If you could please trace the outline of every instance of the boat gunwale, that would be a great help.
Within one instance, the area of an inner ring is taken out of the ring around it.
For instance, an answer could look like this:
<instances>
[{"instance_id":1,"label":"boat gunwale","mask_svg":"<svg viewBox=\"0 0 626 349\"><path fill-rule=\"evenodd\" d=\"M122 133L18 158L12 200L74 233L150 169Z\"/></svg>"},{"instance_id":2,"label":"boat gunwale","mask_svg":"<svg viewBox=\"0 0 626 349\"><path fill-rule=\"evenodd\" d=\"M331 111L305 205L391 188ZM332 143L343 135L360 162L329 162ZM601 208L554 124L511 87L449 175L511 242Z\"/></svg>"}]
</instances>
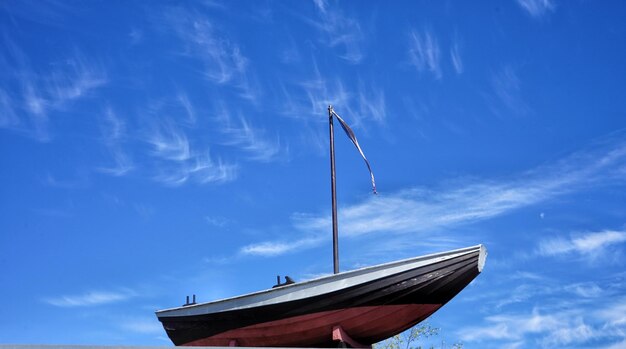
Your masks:
<instances>
[{"instance_id":1,"label":"boat gunwale","mask_svg":"<svg viewBox=\"0 0 626 349\"><path fill-rule=\"evenodd\" d=\"M349 277L354 274L361 274L373 270L380 269L384 269L391 266L400 265L428 259L432 259L465 252L470 253L475 251L479 252L478 267L480 272L487 252L483 244L476 245L448 251L433 253L384 263L375 265L324 276L287 285L262 290L232 297L224 298L212 301L159 310L158 309L155 313L160 320L162 314L164 318L170 317L165 314L171 312L180 310L208 306L214 304L242 299L279 291L283 291L295 287L302 288L306 288L306 285L323 281L329 279L338 278L332 281L338 281L343 278Z\"/></svg>"}]
</instances>

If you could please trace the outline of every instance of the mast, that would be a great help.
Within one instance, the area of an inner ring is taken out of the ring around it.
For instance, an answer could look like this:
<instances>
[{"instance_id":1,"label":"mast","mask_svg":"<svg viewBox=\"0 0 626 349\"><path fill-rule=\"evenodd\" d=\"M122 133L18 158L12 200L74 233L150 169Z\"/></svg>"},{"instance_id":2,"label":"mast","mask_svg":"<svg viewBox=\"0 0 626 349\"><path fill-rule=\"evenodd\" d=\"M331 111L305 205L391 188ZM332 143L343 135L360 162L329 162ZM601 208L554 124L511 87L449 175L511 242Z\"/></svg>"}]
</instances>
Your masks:
<instances>
[{"instance_id":1,"label":"mast","mask_svg":"<svg viewBox=\"0 0 626 349\"><path fill-rule=\"evenodd\" d=\"M330 147L330 158L331 180L332 209L332 218L333 240L333 260L334 274L340 273L339 272L338 239L337 211L336 190L335 161L334 140L333 117L333 110L332 105L328 105L329 121Z\"/></svg>"}]
</instances>

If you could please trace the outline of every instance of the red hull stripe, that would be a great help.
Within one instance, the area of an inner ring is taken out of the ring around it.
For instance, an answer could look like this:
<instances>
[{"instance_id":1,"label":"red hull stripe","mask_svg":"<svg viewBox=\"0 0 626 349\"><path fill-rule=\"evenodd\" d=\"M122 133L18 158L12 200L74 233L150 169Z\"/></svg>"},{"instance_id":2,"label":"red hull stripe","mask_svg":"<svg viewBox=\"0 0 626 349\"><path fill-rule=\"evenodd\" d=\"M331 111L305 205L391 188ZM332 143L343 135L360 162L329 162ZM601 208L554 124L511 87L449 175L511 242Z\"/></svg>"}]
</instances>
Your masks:
<instances>
[{"instance_id":1,"label":"red hull stripe","mask_svg":"<svg viewBox=\"0 0 626 349\"><path fill-rule=\"evenodd\" d=\"M188 342L182 345L189 346L228 346L234 339L239 346L254 347L304 347L327 346L332 343L332 331L335 326L341 326L350 337L363 344L371 344L389 337L406 329L423 320L442 306L441 304L410 304L406 305L387 305L359 307L328 311L298 316L249 326L220 333L213 336Z\"/></svg>"}]
</instances>

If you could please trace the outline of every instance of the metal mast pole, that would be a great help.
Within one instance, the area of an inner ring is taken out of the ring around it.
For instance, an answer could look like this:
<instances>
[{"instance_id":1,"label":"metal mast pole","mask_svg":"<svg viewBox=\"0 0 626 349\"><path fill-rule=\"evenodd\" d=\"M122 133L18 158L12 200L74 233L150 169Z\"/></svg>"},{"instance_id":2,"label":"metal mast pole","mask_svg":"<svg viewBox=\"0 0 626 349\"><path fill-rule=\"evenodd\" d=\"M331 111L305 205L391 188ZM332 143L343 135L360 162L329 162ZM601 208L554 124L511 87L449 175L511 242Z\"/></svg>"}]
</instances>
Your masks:
<instances>
[{"instance_id":1,"label":"metal mast pole","mask_svg":"<svg viewBox=\"0 0 626 349\"><path fill-rule=\"evenodd\" d=\"M338 241L337 209L336 192L335 160L334 141L333 116L333 110L332 105L328 105L329 121L330 145L330 156L331 178L332 211L333 244L333 258L334 274L339 273Z\"/></svg>"}]
</instances>

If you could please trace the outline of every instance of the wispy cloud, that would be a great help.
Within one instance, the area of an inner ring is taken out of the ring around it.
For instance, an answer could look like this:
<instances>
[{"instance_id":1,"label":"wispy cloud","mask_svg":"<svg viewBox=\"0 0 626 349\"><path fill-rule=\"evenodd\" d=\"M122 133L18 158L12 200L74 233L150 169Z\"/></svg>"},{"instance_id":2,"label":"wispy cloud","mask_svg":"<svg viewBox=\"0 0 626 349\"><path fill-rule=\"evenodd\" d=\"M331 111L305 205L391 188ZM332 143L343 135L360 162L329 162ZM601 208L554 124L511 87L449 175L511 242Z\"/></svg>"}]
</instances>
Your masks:
<instances>
[{"instance_id":1,"label":"wispy cloud","mask_svg":"<svg viewBox=\"0 0 626 349\"><path fill-rule=\"evenodd\" d=\"M97 171L115 176L122 176L126 174L134 168L134 164L128 152L124 150L124 143L127 137L126 123L116 115L114 111L109 106L104 113L101 129L103 144L111 155L114 164L107 166L101 166L96 169Z\"/></svg>"},{"instance_id":2,"label":"wispy cloud","mask_svg":"<svg viewBox=\"0 0 626 349\"><path fill-rule=\"evenodd\" d=\"M78 295L70 295L48 298L43 299L45 302L51 305L61 307L84 307L95 306L126 301L136 296L135 292L129 289L125 289L120 291L92 291Z\"/></svg>"},{"instance_id":3,"label":"wispy cloud","mask_svg":"<svg viewBox=\"0 0 626 349\"><path fill-rule=\"evenodd\" d=\"M270 257L280 255L287 253L293 253L305 248L318 245L322 241L326 239L318 238L305 238L300 240L288 242L265 242L247 245L240 249L239 253L245 255L252 255Z\"/></svg>"},{"instance_id":4,"label":"wispy cloud","mask_svg":"<svg viewBox=\"0 0 626 349\"><path fill-rule=\"evenodd\" d=\"M188 53L195 55L199 58L205 60L205 73L206 77L215 82L221 84L230 82L235 79L240 78L246 71L248 60L242 55L239 47L228 40L219 37L210 21L202 16L193 14L186 12L183 17L190 25L183 25L181 19L169 18L174 21L174 28L187 45ZM179 14L183 10L178 10Z\"/></svg>"},{"instance_id":5,"label":"wispy cloud","mask_svg":"<svg viewBox=\"0 0 626 349\"><path fill-rule=\"evenodd\" d=\"M463 64L463 62L460 53L460 44L455 40L452 45L451 49L450 50L450 55L453 66L457 74L462 74L464 69Z\"/></svg>"},{"instance_id":6,"label":"wispy cloud","mask_svg":"<svg viewBox=\"0 0 626 349\"><path fill-rule=\"evenodd\" d=\"M429 72L437 79L441 79L440 56L440 48L436 37L431 31L427 30L420 32L414 30L410 33L409 52L410 63L417 69L418 73Z\"/></svg>"},{"instance_id":7,"label":"wispy cloud","mask_svg":"<svg viewBox=\"0 0 626 349\"><path fill-rule=\"evenodd\" d=\"M406 189L390 194L382 193L358 203L345 205L339 213L341 224L342 236L349 238L366 235L385 236L387 240L392 236L408 235L414 240L414 234L434 234L442 230L469 224L503 215L518 209L542 202L595 185L607 185L611 183L623 183L623 180L614 176L626 163L626 143L623 139L615 140L599 149L587 150L574 154L550 166L545 166L529 171L509 180L459 180L454 183L446 183L443 190L437 190L418 188ZM293 226L305 236L315 237L330 230L331 221L329 216L312 214L295 214L293 218ZM612 233L583 237L579 242L561 243L559 247L561 251L576 251L576 248L591 250L623 239L623 233ZM289 250L289 243L282 241L277 245L264 241L260 247L272 247L273 255ZM298 240L292 243L296 249L315 245L304 245ZM544 247L543 251L555 251L558 249ZM249 245L248 250L256 245Z\"/></svg>"},{"instance_id":8,"label":"wispy cloud","mask_svg":"<svg viewBox=\"0 0 626 349\"><path fill-rule=\"evenodd\" d=\"M528 114L531 109L524 100L522 96L522 83L516 70L509 66L505 66L497 72L492 75L491 82L492 92L486 96L487 102L490 107L495 114L500 116L511 115L519 116Z\"/></svg>"},{"instance_id":9,"label":"wispy cloud","mask_svg":"<svg viewBox=\"0 0 626 349\"><path fill-rule=\"evenodd\" d=\"M322 77L316 66L314 72L314 76L310 79L300 82L297 84L302 90L305 96L304 105L299 106L292 104L290 108L283 109L283 112L296 117L306 116L308 118L314 118L318 120L324 120L327 105L350 105L352 94L348 92L343 82L338 79L329 80Z\"/></svg>"},{"instance_id":10,"label":"wispy cloud","mask_svg":"<svg viewBox=\"0 0 626 349\"><path fill-rule=\"evenodd\" d=\"M107 83L107 78L102 70L92 65L79 53L75 53L73 57L67 60L62 68L57 71L54 71L48 79L50 84L49 88L53 97L51 102L59 106L84 96L99 87Z\"/></svg>"},{"instance_id":11,"label":"wispy cloud","mask_svg":"<svg viewBox=\"0 0 626 349\"><path fill-rule=\"evenodd\" d=\"M604 320L613 327L622 326L626 328L626 299L623 298L614 303L609 306L596 310L595 315ZM622 336L626 337L626 331Z\"/></svg>"},{"instance_id":12,"label":"wispy cloud","mask_svg":"<svg viewBox=\"0 0 626 349\"><path fill-rule=\"evenodd\" d=\"M280 59L282 63L289 64L295 64L300 63L302 59L301 54L297 46L293 37L289 34L287 42L283 43L284 46L280 54Z\"/></svg>"},{"instance_id":13,"label":"wispy cloud","mask_svg":"<svg viewBox=\"0 0 626 349\"><path fill-rule=\"evenodd\" d=\"M207 216L205 217L204 217L206 222L210 225L219 228L224 227L230 223L230 220L226 219L225 217L217 216Z\"/></svg>"},{"instance_id":14,"label":"wispy cloud","mask_svg":"<svg viewBox=\"0 0 626 349\"><path fill-rule=\"evenodd\" d=\"M159 334L163 333L163 327L161 323L153 318L144 318L136 317L134 318L121 319L117 321L120 325L123 330L135 333L146 334Z\"/></svg>"},{"instance_id":15,"label":"wispy cloud","mask_svg":"<svg viewBox=\"0 0 626 349\"><path fill-rule=\"evenodd\" d=\"M145 140L152 145L152 152L154 156L167 160L180 161L188 160L191 156L189 142L185 133L170 121L166 121L155 124L155 128Z\"/></svg>"},{"instance_id":16,"label":"wispy cloud","mask_svg":"<svg viewBox=\"0 0 626 349\"><path fill-rule=\"evenodd\" d=\"M460 333L461 338L465 341L471 342L490 339L504 340L516 342L524 338L529 335L539 335L540 339L537 341L541 347L548 347L561 346L576 343L583 343L596 336L596 332L594 328L585 322L584 318L579 314L573 314L566 312L543 314L536 308L529 314L501 315L490 316L486 318L488 325L481 327L474 327L463 329Z\"/></svg>"},{"instance_id":17,"label":"wispy cloud","mask_svg":"<svg viewBox=\"0 0 626 349\"><path fill-rule=\"evenodd\" d=\"M350 63L355 64L360 63L364 56L361 48L363 37L360 24L357 20L346 15L339 10L331 7L325 0L313 0L319 15L318 20L310 22L319 30L327 35L323 42L328 46L332 48L340 48L341 52L336 55Z\"/></svg>"},{"instance_id":18,"label":"wispy cloud","mask_svg":"<svg viewBox=\"0 0 626 349\"><path fill-rule=\"evenodd\" d=\"M483 325L466 327L459 330L458 334L465 342L489 343L498 348L508 345L517 345L523 347L556 348L585 345L586 348L591 344L595 347L609 348L613 347L618 348L626 339L626 301L623 297L603 298L598 298L588 303L577 301L573 307L571 299L561 294L552 305L548 304L541 307L535 307L529 312L516 312L505 314L500 310L498 315L485 316Z\"/></svg>"},{"instance_id":19,"label":"wispy cloud","mask_svg":"<svg viewBox=\"0 0 626 349\"><path fill-rule=\"evenodd\" d=\"M603 347L600 348L604 349L626 349L626 339L623 340L623 341L616 343Z\"/></svg>"},{"instance_id":20,"label":"wispy cloud","mask_svg":"<svg viewBox=\"0 0 626 349\"><path fill-rule=\"evenodd\" d=\"M241 96L255 102L259 90L255 87L254 80L250 76L249 68L250 60L244 55L240 46L216 28L209 19L199 13L180 8L169 8L166 15L167 22L182 41L184 48L183 54L187 55L204 63L204 74L207 79L215 83L223 85L230 85L238 89Z\"/></svg>"},{"instance_id":21,"label":"wispy cloud","mask_svg":"<svg viewBox=\"0 0 626 349\"><path fill-rule=\"evenodd\" d=\"M124 140L126 136L126 123L116 115L112 108L108 107L105 111L101 130L103 138L103 142L106 144L114 144Z\"/></svg>"},{"instance_id":22,"label":"wispy cloud","mask_svg":"<svg viewBox=\"0 0 626 349\"><path fill-rule=\"evenodd\" d=\"M144 34L142 30L135 28L133 28L128 34L129 39L130 37L130 42L132 45L136 45L140 43L143 40Z\"/></svg>"},{"instance_id":23,"label":"wispy cloud","mask_svg":"<svg viewBox=\"0 0 626 349\"><path fill-rule=\"evenodd\" d=\"M190 182L201 184L220 184L232 181L236 179L238 174L238 166L235 164L225 163L220 159L215 160L211 156L208 150L202 153L195 154L188 159L181 161L158 162L155 170L157 173L153 178L159 182L169 186L178 186Z\"/></svg>"},{"instance_id":24,"label":"wispy cloud","mask_svg":"<svg viewBox=\"0 0 626 349\"><path fill-rule=\"evenodd\" d=\"M102 173L111 175L117 177L123 176L130 172L135 166L133 161L129 154L118 145L109 147L109 151L112 158L112 164L108 166L99 166L96 170Z\"/></svg>"},{"instance_id":25,"label":"wispy cloud","mask_svg":"<svg viewBox=\"0 0 626 349\"><path fill-rule=\"evenodd\" d=\"M105 111L101 123L102 142L112 159L112 164L97 167L95 171L115 176L123 176L132 171L140 175L145 175L158 182L168 186L179 186L187 183L206 184L222 184L236 179L239 167L233 163L225 162L221 158L212 156L206 141L190 138L187 134L197 129L195 110L185 93L179 92L174 99L161 100L151 106L147 111L152 114L146 124L132 135L127 124L130 120L118 116L110 106ZM161 115L176 115L179 123L170 118Z\"/></svg>"},{"instance_id":26,"label":"wispy cloud","mask_svg":"<svg viewBox=\"0 0 626 349\"><path fill-rule=\"evenodd\" d=\"M554 11L555 7L554 3L550 0L517 0L518 5L534 18L540 18L544 16L553 11Z\"/></svg>"},{"instance_id":27,"label":"wispy cloud","mask_svg":"<svg viewBox=\"0 0 626 349\"><path fill-rule=\"evenodd\" d=\"M340 79L336 78L330 79L324 77L314 63L312 78L295 83L295 90L302 93L294 93L283 87L283 99L287 102L280 111L283 115L305 121L318 123L326 120L327 113L326 109L329 104L338 107L338 113L348 119L352 127L357 128L363 127L370 120L382 125L386 124L387 113L384 90L375 87L375 84L368 84L360 80L357 85L350 86Z\"/></svg>"},{"instance_id":28,"label":"wispy cloud","mask_svg":"<svg viewBox=\"0 0 626 349\"><path fill-rule=\"evenodd\" d=\"M578 283L567 285L564 288L565 291L572 293L578 297L585 298L596 298L600 296L604 293L602 289L595 283L591 282L578 282Z\"/></svg>"},{"instance_id":29,"label":"wispy cloud","mask_svg":"<svg viewBox=\"0 0 626 349\"><path fill-rule=\"evenodd\" d=\"M115 176L123 176L132 172L140 176L145 176L167 186L179 186L187 183L204 184L221 184L234 180L238 173L238 166L211 155L207 142L187 137L188 133L195 131L195 111L185 94L179 93L175 98L153 105L148 111L153 114L143 126L134 128L127 125L132 119L120 117L110 106L105 110L101 119L101 141L110 157L110 163L96 167L97 172ZM161 116L172 111L181 122L177 123L171 118ZM174 109L162 110L166 106ZM181 109L185 114L180 116Z\"/></svg>"},{"instance_id":30,"label":"wispy cloud","mask_svg":"<svg viewBox=\"0 0 626 349\"><path fill-rule=\"evenodd\" d=\"M177 100L184 109L187 119L188 123L192 125L196 123L197 119L195 109L189 100L187 95L184 93L180 92L177 96Z\"/></svg>"},{"instance_id":31,"label":"wispy cloud","mask_svg":"<svg viewBox=\"0 0 626 349\"><path fill-rule=\"evenodd\" d=\"M19 119L17 114L16 114L14 102L13 100L5 90L0 88L0 128L8 128L17 126L19 123Z\"/></svg>"},{"instance_id":32,"label":"wispy cloud","mask_svg":"<svg viewBox=\"0 0 626 349\"><path fill-rule=\"evenodd\" d=\"M359 112L355 115L358 115L362 118L370 118L379 124L384 124L386 121L386 111L384 90L382 90L371 88L367 90L365 89L364 84L361 84L358 93L358 102Z\"/></svg>"},{"instance_id":33,"label":"wispy cloud","mask_svg":"<svg viewBox=\"0 0 626 349\"><path fill-rule=\"evenodd\" d=\"M553 256L575 254L594 257L597 257L604 254L608 248L614 245L622 243L626 241L626 231L619 231L605 230L607 231L585 233L581 234L576 234L568 238L554 238L541 241L537 251L539 255L546 256Z\"/></svg>"},{"instance_id":34,"label":"wispy cloud","mask_svg":"<svg viewBox=\"0 0 626 349\"><path fill-rule=\"evenodd\" d=\"M277 136L273 139L267 136L265 130L255 127L245 118L242 115L235 119L227 108L222 107L218 114L217 121L219 125L220 132L225 136L224 144L231 146L237 147L247 154L250 160L265 162L269 162L279 160L287 160L288 150L281 145L280 138Z\"/></svg>"},{"instance_id":35,"label":"wispy cloud","mask_svg":"<svg viewBox=\"0 0 626 349\"><path fill-rule=\"evenodd\" d=\"M327 154L328 148L327 135L327 128L319 125L328 121L327 106L334 105L335 109L358 134L361 142L367 144L366 132L371 124L375 123L379 126L385 126L387 122L387 111L386 96L384 90L364 81L357 81L356 85L348 87L345 82L338 78L324 78L314 63L312 76L308 79L296 82L289 86L282 86L281 90L284 102L278 112L285 117L297 120L299 131L297 135L301 144L298 148L313 152L317 155Z\"/></svg>"},{"instance_id":36,"label":"wispy cloud","mask_svg":"<svg viewBox=\"0 0 626 349\"><path fill-rule=\"evenodd\" d=\"M593 299L610 294L613 290L600 288L597 283L592 281L584 282L578 282L570 284L554 283L551 279L545 278L539 279L531 279L520 282L515 282L513 288L504 287L506 295L500 294L492 297L484 303L494 305L494 309L500 312L505 308L509 306L535 300L544 300L550 297L574 297L579 301L586 299Z\"/></svg>"},{"instance_id":37,"label":"wispy cloud","mask_svg":"<svg viewBox=\"0 0 626 349\"><path fill-rule=\"evenodd\" d=\"M56 188L71 189L79 189L87 187L89 184L89 180L85 172L79 172L75 178L69 179L60 179L54 176L50 173L47 174L42 182L45 185Z\"/></svg>"},{"instance_id":38,"label":"wispy cloud","mask_svg":"<svg viewBox=\"0 0 626 349\"><path fill-rule=\"evenodd\" d=\"M488 314L481 320L479 314L475 324L462 328L457 332L468 345L478 345L485 348L501 348L510 345L522 347L551 348L573 347L618 348L626 339L626 305L624 275L622 270L623 258L618 259L615 269L605 262L600 266L566 260L562 261L554 260L547 264L543 258L557 256L587 256L606 252L609 248L625 243L624 231L603 231L573 235L568 239L563 239L557 244L541 242L534 256L539 264L525 263L534 273L516 273L509 277L491 277L489 290L481 292L479 298L470 301L481 306L483 314ZM576 279L571 283L566 282L560 275L571 275ZM583 268L582 273L571 273L571 268ZM512 268L519 269L521 265L515 264Z\"/></svg>"},{"instance_id":39,"label":"wispy cloud","mask_svg":"<svg viewBox=\"0 0 626 349\"><path fill-rule=\"evenodd\" d=\"M6 49L4 59L0 60L3 64L2 68L8 73L4 82L8 86L0 86L0 127L6 127L20 131L40 141L47 141L51 140L50 127L50 114L66 110L70 107L71 103L89 96L93 91L107 83L107 77L103 69L86 58L80 51L76 50L70 55L61 60L48 62L44 69L37 69L32 66L28 57L18 46L6 37L3 43Z\"/></svg>"}]
</instances>

